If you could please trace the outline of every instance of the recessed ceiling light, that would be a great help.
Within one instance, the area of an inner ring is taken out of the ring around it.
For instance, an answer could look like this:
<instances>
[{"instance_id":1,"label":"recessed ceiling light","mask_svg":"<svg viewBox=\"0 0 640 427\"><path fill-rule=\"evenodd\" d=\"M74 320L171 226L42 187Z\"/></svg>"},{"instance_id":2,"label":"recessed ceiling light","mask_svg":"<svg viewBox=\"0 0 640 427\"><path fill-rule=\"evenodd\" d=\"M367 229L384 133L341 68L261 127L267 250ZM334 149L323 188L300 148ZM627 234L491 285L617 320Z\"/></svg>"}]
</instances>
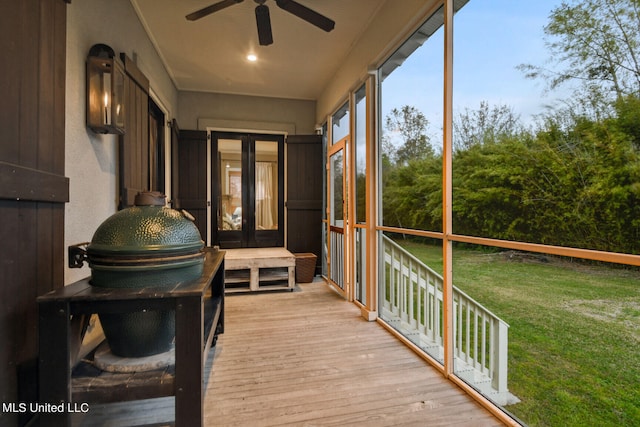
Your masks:
<instances>
[{"instance_id":1,"label":"recessed ceiling light","mask_svg":"<svg viewBox=\"0 0 640 427\"><path fill-rule=\"evenodd\" d=\"M254 54L250 54L248 55L247 56L247 60L251 61L249 62L253 62L257 61L257 56Z\"/></svg>"}]
</instances>

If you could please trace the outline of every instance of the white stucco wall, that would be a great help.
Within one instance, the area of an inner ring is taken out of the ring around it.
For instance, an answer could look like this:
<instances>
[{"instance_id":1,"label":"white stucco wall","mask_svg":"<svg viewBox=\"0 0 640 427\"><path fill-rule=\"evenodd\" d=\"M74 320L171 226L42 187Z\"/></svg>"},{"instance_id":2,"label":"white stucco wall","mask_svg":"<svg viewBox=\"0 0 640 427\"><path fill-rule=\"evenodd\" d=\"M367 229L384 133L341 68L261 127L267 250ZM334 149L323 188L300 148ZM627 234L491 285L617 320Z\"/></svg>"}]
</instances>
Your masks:
<instances>
[{"instance_id":1,"label":"white stucco wall","mask_svg":"<svg viewBox=\"0 0 640 427\"><path fill-rule=\"evenodd\" d=\"M66 117L66 146L65 151L66 175L70 180L70 200L65 209L65 248L70 245L91 240L95 230L103 221L117 210L117 187L118 165L117 136L111 135L96 135L85 127L85 60L90 47L97 43L108 44L117 54L124 52L135 61L140 69L150 80L150 87L160 103L168 110L168 120L177 115L178 94L159 57L128 0L82 0L73 2L67 6ZM80 269L68 269L65 262L65 285L90 275L88 267Z\"/></svg>"}]
</instances>

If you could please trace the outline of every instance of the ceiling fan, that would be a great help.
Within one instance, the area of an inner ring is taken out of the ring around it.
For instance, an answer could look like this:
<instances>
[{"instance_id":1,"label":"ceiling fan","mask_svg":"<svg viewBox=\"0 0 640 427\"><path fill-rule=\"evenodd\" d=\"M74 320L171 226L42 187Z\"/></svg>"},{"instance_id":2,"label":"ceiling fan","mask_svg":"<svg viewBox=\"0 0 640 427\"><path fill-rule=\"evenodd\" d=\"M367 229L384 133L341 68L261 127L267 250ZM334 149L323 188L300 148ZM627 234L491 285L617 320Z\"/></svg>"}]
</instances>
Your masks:
<instances>
[{"instance_id":1,"label":"ceiling fan","mask_svg":"<svg viewBox=\"0 0 640 427\"><path fill-rule=\"evenodd\" d=\"M316 12L293 0L275 0L278 7L300 18L329 33L336 26L334 21ZM259 44L264 46L272 44L273 42L269 10L265 4L266 0L254 0L258 5L255 10ZM186 20L194 21L204 17L228 7L242 2L244 0L223 0L187 15Z\"/></svg>"}]
</instances>

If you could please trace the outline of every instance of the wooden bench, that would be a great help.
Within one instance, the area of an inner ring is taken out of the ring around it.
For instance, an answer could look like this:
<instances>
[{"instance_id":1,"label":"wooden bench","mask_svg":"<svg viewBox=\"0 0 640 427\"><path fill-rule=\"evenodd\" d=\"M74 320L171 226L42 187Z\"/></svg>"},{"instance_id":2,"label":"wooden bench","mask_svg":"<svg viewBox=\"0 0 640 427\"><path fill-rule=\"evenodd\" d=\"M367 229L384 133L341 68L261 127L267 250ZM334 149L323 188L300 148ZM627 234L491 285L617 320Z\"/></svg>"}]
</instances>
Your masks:
<instances>
[{"instance_id":1,"label":"wooden bench","mask_svg":"<svg viewBox=\"0 0 640 427\"><path fill-rule=\"evenodd\" d=\"M295 255L284 248L244 248L240 249L226 249L225 264L225 289L227 293L273 290L293 290L295 286Z\"/></svg>"}]
</instances>

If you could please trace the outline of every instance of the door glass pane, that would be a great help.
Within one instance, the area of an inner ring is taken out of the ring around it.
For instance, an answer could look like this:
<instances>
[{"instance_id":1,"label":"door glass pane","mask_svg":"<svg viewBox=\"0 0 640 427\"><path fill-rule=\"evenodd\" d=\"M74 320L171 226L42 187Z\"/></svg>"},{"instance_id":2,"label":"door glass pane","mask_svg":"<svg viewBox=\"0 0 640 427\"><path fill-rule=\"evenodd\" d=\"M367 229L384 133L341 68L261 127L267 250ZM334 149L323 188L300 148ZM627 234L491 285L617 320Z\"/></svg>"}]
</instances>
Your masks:
<instances>
[{"instance_id":1,"label":"door glass pane","mask_svg":"<svg viewBox=\"0 0 640 427\"><path fill-rule=\"evenodd\" d=\"M343 150L341 150L330 157L330 191L332 203L331 204L331 213L330 224L339 227L344 227L344 220L343 201L344 197L343 192Z\"/></svg>"},{"instance_id":2,"label":"door glass pane","mask_svg":"<svg viewBox=\"0 0 640 427\"><path fill-rule=\"evenodd\" d=\"M257 141L255 143L255 218L256 230L278 230L278 142L274 141Z\"/></svg>"},{"instance_id":3,"label":"door glass pane","mask_svg":"<svg viewBox=\"0 0 640 427\"><path fill-rule=\"evenodd\" d=\"M218 139L218 169L220 172L220 210L218 216L218 230L242 230L242 141L239 139Z\"/></svg>"}]
</instances>

